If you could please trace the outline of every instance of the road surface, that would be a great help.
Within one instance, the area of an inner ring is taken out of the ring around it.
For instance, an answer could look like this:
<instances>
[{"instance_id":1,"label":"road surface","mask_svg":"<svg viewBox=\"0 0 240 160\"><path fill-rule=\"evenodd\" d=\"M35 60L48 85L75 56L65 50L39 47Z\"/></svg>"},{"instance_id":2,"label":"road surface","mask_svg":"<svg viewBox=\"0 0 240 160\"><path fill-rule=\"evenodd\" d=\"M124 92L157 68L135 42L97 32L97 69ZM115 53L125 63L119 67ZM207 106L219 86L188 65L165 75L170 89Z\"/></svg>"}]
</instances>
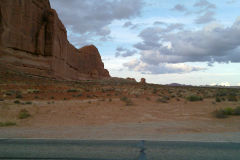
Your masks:
<instances>
[{"instance_id":1,"label":"road surface","mask_svg":"<svg viewBox=\"0 0 240 160\"><path fill-rule=\"evenodd\" d=\"M39 159L43 160L47 159L52 160L56 159L77 160L236 160L240 159L240 143L226 142L210 142L164 141L126 141L122 140L118 141L106 141L102 140L100 141L92 140L94 141L86 140L68 140L46 139L0 139L0 159L9 159L14 160L29 159L35 160Z\"/></svg>"}]
</instances>

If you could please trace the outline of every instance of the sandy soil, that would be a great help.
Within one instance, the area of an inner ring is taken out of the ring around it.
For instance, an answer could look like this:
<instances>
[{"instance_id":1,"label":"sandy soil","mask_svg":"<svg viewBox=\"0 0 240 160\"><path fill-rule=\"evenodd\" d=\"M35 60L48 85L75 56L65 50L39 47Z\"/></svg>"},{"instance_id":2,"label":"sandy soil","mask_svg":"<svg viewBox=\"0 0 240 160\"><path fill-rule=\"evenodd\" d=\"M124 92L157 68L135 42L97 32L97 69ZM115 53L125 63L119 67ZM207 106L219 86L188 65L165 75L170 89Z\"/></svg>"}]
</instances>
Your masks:
<instances>
[{"instance_id":1,"label":"sandy soil","mask_svg":"<svg viewBox=\"0 0 240 160\"><path fill-rule=\"evenodd\" d=\"M231 116L225 119L218 119L212 115L214 110L222 108L240 106L240 101L229 101L215 102L215 93L218 89L193 87L174 87L132 83L125 83L116 85L87 82L78 83L62 82L38 78L21 76L9 73L5 73L0 79L0 122L15 122L17 126L0 127L0 138L67 138L90 139L168 139L173 140L177 138L181 140L187 140L191 139L200 140L234 140L240 139L240 116ZM190 102L184 97L194 94L204 97L203 101ZM25 119L19 119L18 115L22 109L26 109L31 116ZM170 98L166 102L158 101L160 97L166 97ZM129 105L121 98L126 97L132 101ZM17 99L20 103L14 103ZM20 94L21 98L16 97ZM26 102L32 102L27 105Z\"/></svg>"}]
</instances>

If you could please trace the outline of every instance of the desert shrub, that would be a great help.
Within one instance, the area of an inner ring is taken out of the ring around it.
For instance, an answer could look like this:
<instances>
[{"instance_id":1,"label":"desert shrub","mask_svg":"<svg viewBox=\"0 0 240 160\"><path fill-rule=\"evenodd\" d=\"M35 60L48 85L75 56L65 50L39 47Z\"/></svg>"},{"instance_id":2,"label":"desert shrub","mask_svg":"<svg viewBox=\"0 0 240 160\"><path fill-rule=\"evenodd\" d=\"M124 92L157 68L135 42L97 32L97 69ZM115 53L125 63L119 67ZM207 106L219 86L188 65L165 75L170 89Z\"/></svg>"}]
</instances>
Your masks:
<instances>
[{"instance_id":1,"label":"desert shrub","mask_svg":"<svg viewBox=\"0 0 240 160\"><path fill-rule=\"evenodd\" d=\"M19 104L22 103L18 100L15 100L14 102L15 104Z\"/></svg>"},{"instance_id":2,"label":"desert shrub","mask_svg":"<svg viewBox=\"0 0 240 160\"><path fill-rule=\"evenodd\" d=\"M189 96L187 98L188 101L193 101L191 102L198 101L202 101L204 99L200 96L193 95Z\"/></svg>"},{"instance_id":3,"label":"desert shrub","mask_svg":"<svg viewBox=\"0 0 240 160\"><path fill-rule=\"evenodd\" d=\"M225 89L220 89L218 90L217 91L216 96L220 97L225 96L229 95L228 94L227 90Z\"/></svg>"},{"instance_id":4,"label":"desert shrub","mask_svg":"<svg viewBox=\"0 0 240 160\"><path fill-rule=\"evenodd\" d=\"M77 97L81 97L83 95L81 93L77 95Z\"/></svg>"},{"instance_id":5,"label":"desert shrub","mask_svg":"<svg viewBox=\"0 0 240 160\"><path fill-rule=\"evenodd\" d=\"M152 92L154 94L158 93L157 92L157 89L155 87Z\"/></svg>"},{"instance_id":6,"label":"desert shrub","mask_svg":"<svg viewBox=\"0 0 240 160\"><path fill-rule=\"evenodd\" d=\"M27 111L29 110L24 109L20 110L20 111L18 115L18 118L21 119L25 119L31 116L29 112Z\"/></svg>"},{"instance_id":7,"label":"desert shrub","mask_svg":"<svg viewBox=\"0 0 240 160\"><path fill-rule=\"evenodd\" d=\"M240 115L240 106L239 106L235 108L234 111L234 115Z\"/></svg>"},{"instance_id":8,"label":"desert shrub","mask_svg":"<svg viewBox=\"0 0 240 160\"><path fill-rule=\"evenodd\" d=\"M236 95L232 94L231 93L228 97L228 101L238 101Z\"/></svg>"},{"instance_id":9,"label":"desert shrub","mask_svg":"<svg viewBox=\"0 0 240 160\"><path fill-rule=\"evenodd\" d=\"M150 101L152 99L150 97L146 97L146 100Z\"/></svg>"},{"instance_id":10,"label":"desert shrub","mask_svg":"<svg viewBox=\"0 0 240 160\"><path fill-rule=\"evenodd\" d=\"M78 90L74 89L70 89L66 91L70 93L73 92L78 92Z\"/></svg>"},{"instance_id":11,"label":"desert shrub","mask_svg":"<svg viewBox=\"0 0 240 160\"><path fill-rule=\"evenodd\" d=\"M7 122L0 122L0 127L13 126L17 125L15 124L17 123L9 121Z\"/></svg>"},{"instance_id":12,"label":"desert shrub","mask_svg":"<svg viewBox=\"0 0 240 160\"><path fill-rule=\"evenodd\" d=\"M224 108L223 111L225 115L233 115L234 113L234 109L230 107L226 107L228 108Z\"/></svg>"},{"instance_id":13,"label":"desert shrub","mask_svg":"<svg viewBox=\"0 0 240 160\"><path fill-rule=\"evenodd\" d=\"M240 116L240 105L239 107L233 108L229 107L222 109L217 110L213 112L216 118L225 118L232 115L239 116Z\"/></svg>"},{"instance_id":14,"label":"desert shrub","mask_svg":"<svg viewBox=\"0 0 240 160\"><path fill-rule=\"evenodd\" d=\"M119 99L122 101L126 101L128 98L125 96L124 96Z\"/></svg>"},{"instance_id":15,"label":"desert shrub","mask_svg":"<svg viewBox=\"0 0 240 160\"><path fill-rule=\"evenodd\" d=\"M37 94L41 91L37 90L33 90L34 95L35 94Z\"/></svg>"},{"instance_id":16,"label":"desert shrub","mask_svg":"<svg viewBox=\"0 0 240 160\"><path fill-rule=\"evenodd\" d=\"M216 102L221 102L221 99L218 97L215 98Z\"/></svg>"},{"instance_id":17,"label":"desert shrub","mask_svg":"<svg viewBox=\"0 0 240 160\"><path fill-rule=\"evenodd\" d=\"M31 101L27 101L27 102L24 103L27 104L29 105L33 103Z\"/></svg>"},{"instance_id":18,"label":"desert shrub","mask_svg":"<svg viewBox=\"0 0 240 160\"><path fill-rule=\"evenodd\" d=\"M159 98L155 101L157 102L166 103L168 103L169 97L165 97L167 96Z\"/></svg>"},{"instance_id":19,"label":"desert shrub","mask_svg":"<svg viewBox=\"0 0 240 160\"><path fill-rule=\"evenodd\" d=\"M220 109L213 112L213 113L216 118L227 118L227 116L224 111L225 110Z\"/></svg>"},{"instance_id":20,"label":"desert shrub","mask_svg":"<svg viewBox=\"0 0 240 160\"><path fill-rule=\"evenodd\" d=\"M18 94L17 96L16 94L16 98L20 98L19 99L24 97L20 94Z\"/></svg>"},{"instance_id":21,"label":"desert shrub","mask_svg":"<svg viewBox=\"0 0 240 160\"><path fill-rule=\"evenodd\" d=\"M120 98L120 100L125 102L126 106L134 105L133 104L133 103L131 99L126 97L127 96L124 96Z\"/></svg>"}]
</instances>

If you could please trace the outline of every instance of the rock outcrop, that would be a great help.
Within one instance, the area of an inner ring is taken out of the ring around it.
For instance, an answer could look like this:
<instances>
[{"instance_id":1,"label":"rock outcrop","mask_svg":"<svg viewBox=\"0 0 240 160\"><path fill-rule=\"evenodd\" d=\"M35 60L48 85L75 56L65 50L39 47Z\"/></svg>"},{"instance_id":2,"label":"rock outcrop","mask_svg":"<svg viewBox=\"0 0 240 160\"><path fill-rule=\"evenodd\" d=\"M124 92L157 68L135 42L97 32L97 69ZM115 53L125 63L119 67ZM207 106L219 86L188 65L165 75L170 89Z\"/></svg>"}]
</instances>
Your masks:
<instances>
[{"instance_id":1,"label":"rock outcrop","mask_svg":"<svg viewBox=\"0 0 240 160\"><path fill-rule=\"evenodd\" d=\"M140 83L142 84L146 84L146 79L145 78L141 78Z\"/></svg>"},{"instance_id":2,"label":"rock outcrop","mask_svg":"<svg viewBox=\"0 0 240 160\"><path fill-rule=\"evenodd\" d=\"M97 48L92 45L77 49L67 40L67 32L65 27L62 23L54 9L52 9L48 0L0 0L0 64L25 72L36 75L52 77L62 79L73 80L94 79L98 79L110 77L109 72L105 69Z\"/></svg>"}]
</instances>

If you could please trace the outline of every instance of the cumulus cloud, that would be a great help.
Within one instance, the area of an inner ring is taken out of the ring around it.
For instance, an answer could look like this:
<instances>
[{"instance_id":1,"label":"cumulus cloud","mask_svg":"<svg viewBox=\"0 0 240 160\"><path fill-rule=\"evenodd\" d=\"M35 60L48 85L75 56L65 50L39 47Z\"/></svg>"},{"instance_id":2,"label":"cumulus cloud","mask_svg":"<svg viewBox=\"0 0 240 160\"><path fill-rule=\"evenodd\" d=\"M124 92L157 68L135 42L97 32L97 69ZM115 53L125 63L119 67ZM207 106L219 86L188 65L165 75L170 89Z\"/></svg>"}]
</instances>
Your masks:
<instances>
[{"instance_id":1,"label":"cumulus cloud","mask_svg":"<svg viewBox=\"0 0 240 160\"><path fill-rule=\"evenodd\" d=\"M138 52L135 50L130 50L125 48L119 47L116 49L115 57L120 57L118 56L124 57L128 57L132 56Z\"/></svg>"},{"instance_id":2,"label":"cumulus cloud","mask_svg":"<svg viewBox=\"0 0 240 160\"><path fill-rule=\"evenodd\" d=\"M71 28L71 31L78 34L86 34L90 33L99 36L108 36L111 32L108 26L112 21L116 20L129 19L136 16L140 15L140 12L143 6L142 0L111 0L113 1L105 0L101 0L101 2L98 0L71 0L71 4L66 0L50 0L52 8L56 9L60 18L63 22L67 28Z\"/></svg>"},{"instance_id":3,"label":"cumulus cloud","mask_svg":"<svg viewBox=\"0 0 240 160\"><path fill-rule=\"evenodd\" d=\"M239 39L240 33L240 18L238 18L231 27L225 27L221 25L217 24L210 24L200 30L194 31L180 30L177 32L171 32L174 30L170 29L167 35L161 28L155 27L150 27L143 30L139 35L139 36L143 41L134 45L137 49L141 50L141 60L149 64L168 63L198 62L226 62L224 63L233 62L240 62L240 43Z\"/></svg>"},{"instance_id":4,"label":"cumulus cloud","mask_svg":"<svg viewBox=\"0 0 240 160\"><path fill-rule=\"evenodd\" d=\"M174 6L171 10L180 11L178 12L183 12L187 11L186 7L185 6L181 4L178 4Z\"/></svg>"},{"instance_id":5,"label":"cumulus cloud","mask_svg":"<svg viewBox=\"0 0 240 160\"><path fill-rule=\"evenodd\" d=\"M201 29L193 31L189 30L185 30L183 26L179 24L177 25L169 25L165 28L159 27L148 27L142 30L139 36L142 40L142 42L135 44L134 47L139 50L140 57L138 61L133 61L125 64L128 69L143 72L155 74L168 73L186 73L188 72L205 70L205 68L190 66L183 64L186 62L206 62L210 68L215 62L222 63L230 63L228 62L236 63L240 63L240 43L239 39L240 35L240 16L231 26L227 27L216 23L212 23L208 25Z\"/></svg>"},{"instance_id":6,"label":"cumulus cloud","mask_svg":"<svg viewBox=\"0 0 240 160\"><path fill-rule=\"evenodd\" d=\"M143 73L144 74L163 74L180 73L187 73L195 71L205 70L205 68L192 66L187 65L183 63L172 64L166 63L161 63L157 65L145 63L145 62L136 59L124 64L124 66L128 68L130 70L132 70Z\"/></svg>"}]
</instances>

